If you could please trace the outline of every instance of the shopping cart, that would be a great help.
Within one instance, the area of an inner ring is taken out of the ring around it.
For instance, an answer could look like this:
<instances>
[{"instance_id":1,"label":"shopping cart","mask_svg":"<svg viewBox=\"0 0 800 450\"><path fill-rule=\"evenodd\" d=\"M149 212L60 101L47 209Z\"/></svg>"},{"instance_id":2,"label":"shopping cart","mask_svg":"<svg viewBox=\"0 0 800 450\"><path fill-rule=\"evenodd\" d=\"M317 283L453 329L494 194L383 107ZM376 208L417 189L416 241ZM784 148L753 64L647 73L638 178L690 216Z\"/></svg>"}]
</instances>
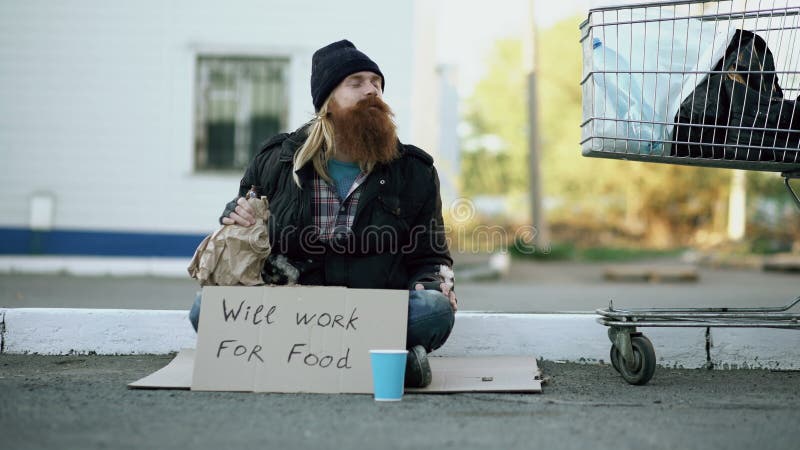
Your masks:
<instances>
[{"instance_id":1,"label":"shopping cart","mask_svg":"<svg viewBox=\"0 0 800 450\"><path fill-rule=\"evenodd\" d=\"M796 0L754 0L732 1L692 0L593 8L580 27L584 66L581 84L583 96L582 148L583 156L708 167L778 172L798 208L800 201L790 181L800 178L800 3ZM646 384L654 374L657 359L651 341L636 328L649 327L743 327L800 328L800 313L788 311L800 303L800 297L784 306L765 308L661 308L615 309L611 303L607 309L598 309L600 323L609 327L611 365L631 384Z\"/></svg>"}]
</instances>

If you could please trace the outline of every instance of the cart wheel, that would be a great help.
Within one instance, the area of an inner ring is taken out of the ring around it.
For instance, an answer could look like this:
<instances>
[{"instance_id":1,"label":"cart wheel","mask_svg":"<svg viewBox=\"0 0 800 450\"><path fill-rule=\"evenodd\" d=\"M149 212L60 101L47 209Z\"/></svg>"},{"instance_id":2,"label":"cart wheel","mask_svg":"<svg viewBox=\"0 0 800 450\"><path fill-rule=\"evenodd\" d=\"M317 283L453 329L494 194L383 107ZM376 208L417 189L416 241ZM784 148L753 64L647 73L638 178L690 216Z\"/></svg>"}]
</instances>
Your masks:
<instances>
[{"instance_id":1,"label":"cart wheel","mask_svg":"<svg viewBox=\"0 0 800 450\"><path fill-rule=\"evenodd\" d=\"M614 345L611 350L612 366L615 360L614 356L616 353L616 359L617 363L615 367L623 378L630 384L637 385L645 385L653 376L655 371L656 359L653 346L649 339L642 335L631 337L631 342L634 358L633 366L629 366L621 357L617 348Z\"/></svg>"},{"instance_id":2,"label":"cart wheel","mask_svg":"<svg viewBox=\"0 0 800 450\"><path fill-rule=\"evenodd\" d=\"M619 352L616 346L612 344L610 351L610 359L612 366L613 367L615 371L620 372L620 365L619 361L620 357Z\"/></svg>"}]
</instances>

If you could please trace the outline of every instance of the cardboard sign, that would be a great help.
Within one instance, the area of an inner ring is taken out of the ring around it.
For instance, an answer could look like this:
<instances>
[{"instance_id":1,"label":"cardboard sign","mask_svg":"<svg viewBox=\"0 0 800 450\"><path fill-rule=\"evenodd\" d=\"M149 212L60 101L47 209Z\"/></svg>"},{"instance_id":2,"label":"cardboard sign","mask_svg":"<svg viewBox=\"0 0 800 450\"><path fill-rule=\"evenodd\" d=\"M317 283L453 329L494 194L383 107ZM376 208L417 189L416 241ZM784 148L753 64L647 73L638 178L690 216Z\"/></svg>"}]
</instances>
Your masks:
<instances>
[{"instance_id":1,"label":"cardboard sign","mask_svg":"<svg viewBox=\"0 0 800 450\"><path fill-rule=\"evenodd\" d=\"M372 379L369 353L370 349L405 349L409 291L348 289L342 287L276 286L246 287L207 286L203 289L197 348L191 390L275 392L372 393Z\"/></svg>"}]
</instances>

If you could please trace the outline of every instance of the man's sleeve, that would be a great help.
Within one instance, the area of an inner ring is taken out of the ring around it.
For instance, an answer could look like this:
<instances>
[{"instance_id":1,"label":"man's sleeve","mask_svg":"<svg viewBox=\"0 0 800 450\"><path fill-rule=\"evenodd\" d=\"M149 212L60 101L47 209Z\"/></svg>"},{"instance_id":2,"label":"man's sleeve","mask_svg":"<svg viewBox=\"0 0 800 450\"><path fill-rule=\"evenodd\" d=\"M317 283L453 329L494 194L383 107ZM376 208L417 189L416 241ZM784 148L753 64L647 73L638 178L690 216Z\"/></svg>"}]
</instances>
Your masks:
<instances>
[{"instance_id":1,"label":"man's sleeve","mask_svg":"<svg viewBox=\"0 0 800 450\"><path fill-rule=\"evenodd\" d=\"M430 167L432 180L431 189L426 196L426 200L411 230L411 244L405 257L410 277L409 289L413 289L417 283L421 283L428 289L441 290L439 284L443 282L448 283L452 288L454 284L454 279L452 267L453 263L449 251L442 214L442 208L437 170L432 166Z\"/></svg>"},{"instance_id":2,"label":"man's sleeve","mask_svg":"<svg viewBox=\"0 0 800 450\"><path fill-rule=\"evenodd\" d=\"M252 185L259 186L259 173L260 158L256 157L249 164L242 179L241 179L237 197L236 197L231 201L227 203L219 219L219 223L222 224L222 219L230 216L230 215L236 208L238 199L244 196Z\"/></svg>"}]
</instances>

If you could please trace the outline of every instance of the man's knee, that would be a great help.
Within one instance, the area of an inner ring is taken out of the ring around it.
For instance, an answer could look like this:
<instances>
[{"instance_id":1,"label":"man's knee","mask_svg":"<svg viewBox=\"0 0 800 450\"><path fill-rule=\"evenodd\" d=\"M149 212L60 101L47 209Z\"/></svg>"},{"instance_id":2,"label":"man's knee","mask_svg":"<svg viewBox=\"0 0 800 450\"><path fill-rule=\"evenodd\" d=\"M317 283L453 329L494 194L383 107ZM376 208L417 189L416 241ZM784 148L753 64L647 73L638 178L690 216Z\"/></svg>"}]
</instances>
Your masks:
<instances>
[{"instance_id":1,"label":"man's knee","mask_svg":"<svg viewBox=\"0 0 800 450\"><path fill-rule=\"evenodd\" d=\"M445 295L438 291L427 290L423 291L412 291L409 301L408 330L408 345L423 345L429 352L443 345L453 328L455 315L449 300Z\"/></svg>"},{"instance_id":2,"label":"man's knee","mask_svg":"<svg viewBox=\"0 0 800 450\"><path fill-rule=\"evenodd\" d=\"M421 291L413 291L410 297L409 304L409 319L415 319L420 316L431 317L449 317L451 322L454 318L454 311L450 302L449 298L439 291L431 290L425 290Z\"/></svg>"},{"instance_id":3,"label":"man's knee","mask_svg":"<svg viewBox=\"0 0 800 450\"><path fill-rule=\"evenodd\" d=\"M189 313L189 320L191 324L196 332L198 331L201 302L201 297L200 293L198 293Z\"/></svg>"},{"instance_id":4,"label":"man's knee","mask_svg":"<svg viewBox=\"0 0 800 450\"><path fill-rule=\"evenodd\" d=\"M438 312L448 312L452 314L453 310L448 297L441 292L436 290L422 290L420 291L412 291L411 296L411 301L424 304L427 309Z\"/></svg>"}]
</instances>

